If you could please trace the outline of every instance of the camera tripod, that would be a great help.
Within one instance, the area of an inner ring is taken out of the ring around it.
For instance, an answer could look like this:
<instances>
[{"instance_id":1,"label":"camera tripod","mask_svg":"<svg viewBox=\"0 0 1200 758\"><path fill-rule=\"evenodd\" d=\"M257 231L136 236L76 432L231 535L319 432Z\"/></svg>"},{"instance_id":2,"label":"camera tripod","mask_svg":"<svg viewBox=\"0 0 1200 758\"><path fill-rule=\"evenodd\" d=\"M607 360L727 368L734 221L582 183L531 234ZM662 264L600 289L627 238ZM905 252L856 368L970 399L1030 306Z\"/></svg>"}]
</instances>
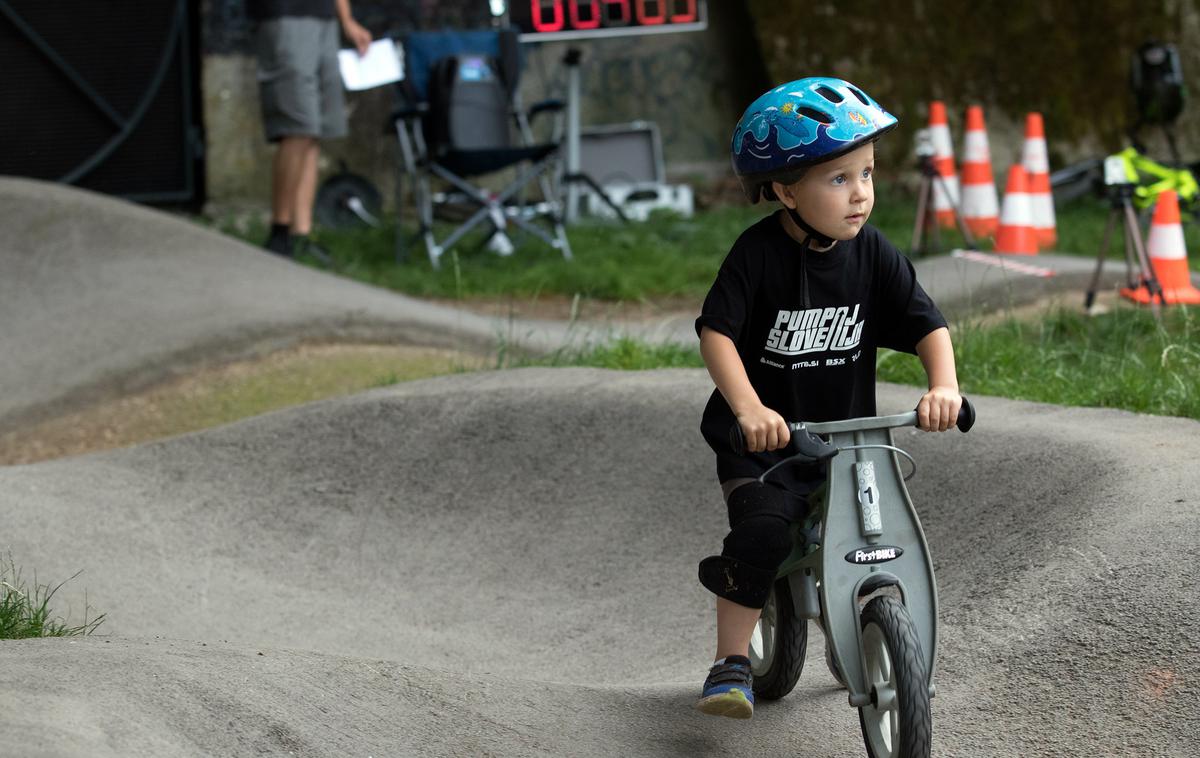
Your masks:
<instances>
[{"instance_id":1,"label":"camera tripod","mask_svg":"<svg viewBox=\"0 0 1200 758\"><path fill-rule=\"evenodd\" d=\"M567 132L566 137L565 171L559 180L566 186L565 219L567 223L573 223L578 219L580 198L580 183L584 184L615 212L620 221L628 223L628 218L623 210L591 176L581 170L580 123L580 106L581 78L580 65L582 58L582 51L573 47L568 49L562 60L568 72Z\"/></svg>"},{"instance_id":2,"label":"camera tripod","mask_svg":"<svg viewBox=\"0 0 1200 758\"><path fill-rule=\"evenodd\" d=\"M918 167L922 176L918 194L918 203L912 243L910 248L911 254L915 255L926 252L941 253L934 197L935 187L940 189L950 201L958 228L962 235L967 248L973 250L977 249L976 243L962 217L961 208L950 192L944 179L938 172L930 155L918 153ZM923 250L921 244L927 230L932 244L929 251Z\"/></svg>"},{"instance_id":3,"label":"camera tripod","mask_svg":"<svg viewBox=\"0 0 1200 758\"><path fill-rule=\"evenodd\" d=\"M1155 317L1159 316L1160 305L1166 305L1164 293L1151 264L1142 241L1140 228L1132 203L1134 184L1110 184L1109 189L1111 210L1097 258L1096 267L1085 300L1085 311L1090 312L1093 307L1114 225L1120 216L1123 220L1125 244L1124 248L1128 288L1135 290L1145 286L1150 296L1150 304Z\"/></svg>"}]
</instances>

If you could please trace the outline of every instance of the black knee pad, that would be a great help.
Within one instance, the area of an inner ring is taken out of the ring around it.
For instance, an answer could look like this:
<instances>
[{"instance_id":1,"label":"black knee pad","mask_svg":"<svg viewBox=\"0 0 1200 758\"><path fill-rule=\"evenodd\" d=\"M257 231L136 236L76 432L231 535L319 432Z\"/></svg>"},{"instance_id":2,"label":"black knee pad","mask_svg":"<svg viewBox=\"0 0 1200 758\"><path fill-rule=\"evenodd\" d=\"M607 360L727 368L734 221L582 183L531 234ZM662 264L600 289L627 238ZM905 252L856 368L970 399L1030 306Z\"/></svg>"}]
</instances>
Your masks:
<instances>
[{"instance_id":1,"label":"black knee pad","mask_svg":"<svg viewBox=\"0 0 1200 758\"><path fill-rule=\"evenodd\" d=\"M710 556L699 563L699 580L703 586L718 596L749 608L763 608L775 578L775 571L755 567L725 556Z\"/></svg>"},{"instance_id":2,"label":"black knee pad","mask_svg":"<svg viewBox=\"0 0 1200 758\"><path fill-rule=\"evenodd\" d=\"M790 527L792 514L785 494L777 488L754 481L737 488L730 494L727 505L731 530L724 541L723 555L760 568L774 570L787 558L793 548Z\"/></svg>"},{"instance_id":3,"label":"black knee pad","mask_svg":"<svg viewBox=\"0 0 1200 758\"><path fill-rule=\"evenodd\" d=\"M787 521L789 512L786 496L780 489L757 481L753 481L738 487L731 492L727 500L727 507L729 524L732 529L745 520L759 516L776 516Z\"/></svg>"},{"instance_id":4,"label":"black knee pad","mask_svg":"<svg viewBox=\"0 0 1200 758\"><path fill-rule=\"evenodd\" d=\"M722 555L707 558L700 562L699 575L701 584L718 596L747 607L762 608L774 582L777 568L790 553L792 548L788 503L783 492L759 481L740 486L730 493L727 503L731 530L725 539Z\"/></svg>"},{"instance_id":5,"label":"black knee pad","mask_svg":"<svg viewBox=\"0 0 1200 758\"><path fill-rule=\"evenodd\" d=\"M722 555L765 569L776 570L793 550L793 541L789 522L780 517L760 515L741 522L724 537Z\"/></svg>"}]
</instances>

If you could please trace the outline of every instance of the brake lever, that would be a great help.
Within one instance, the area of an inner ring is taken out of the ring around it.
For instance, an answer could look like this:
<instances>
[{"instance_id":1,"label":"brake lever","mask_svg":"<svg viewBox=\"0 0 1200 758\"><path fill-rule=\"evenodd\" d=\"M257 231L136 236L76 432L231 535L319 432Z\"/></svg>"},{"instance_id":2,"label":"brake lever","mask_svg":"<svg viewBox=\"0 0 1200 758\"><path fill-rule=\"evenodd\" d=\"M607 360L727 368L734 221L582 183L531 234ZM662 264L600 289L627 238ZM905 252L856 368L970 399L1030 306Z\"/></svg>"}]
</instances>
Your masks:
<instances>
[{"instance_id":1,"label":"brake lever","mask_svg":"<svg viewBox=\"0 0 1200 758\"><path fill-rule=\"evenodd\" d=\"M837 455L839 449L826 442L818 436L809 432L803 423L796 423L788 425L791 437L788 447L795 450L797 454L807 458L814 462L824 461ZM746 451L744 435L740 425L736 421L731 427L729 433L730 444L735 453L739 455L745 455Z\"/></svg>"},{"instance_id":2,"label":"brake lever","mask_svg":"<svg viewBox=\"0 0 1200 758\"><path fill-rule=\"evenodd\" d=\"M798 424L791 428L791 441L790 446L797 450L799 454L809 457L815 462L825 461L839 454L839 449L821 438L817 435L809 432L803 424Z\"/></svg>"}]
</instances>

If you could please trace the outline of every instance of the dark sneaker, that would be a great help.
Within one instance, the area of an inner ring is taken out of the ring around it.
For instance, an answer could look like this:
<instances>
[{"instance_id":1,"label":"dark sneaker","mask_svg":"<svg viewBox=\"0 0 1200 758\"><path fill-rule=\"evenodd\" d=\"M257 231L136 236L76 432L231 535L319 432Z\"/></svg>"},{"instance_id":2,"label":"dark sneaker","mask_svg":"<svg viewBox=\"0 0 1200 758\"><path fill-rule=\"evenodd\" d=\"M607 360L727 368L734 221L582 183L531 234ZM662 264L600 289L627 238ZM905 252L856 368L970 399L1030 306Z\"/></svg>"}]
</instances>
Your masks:
<instances>
[{"instance_id":1,"label":"dark sneaker","mask_svg":"<svg viewBox=\"0 0 1200 758\"><path fill-rule=\"evenodd\" d=\"M273 234L263 243L263 248L278 255L288 258L292 258L292 242L288 235L283 235Z\"/></svg>"},{"instance_id":2,"label":"dark sneaker","mask_svg":"<svg viewBox=\"0 0 1200 758\"><path fill-rule=\"evenodd\" d=\"M716 662L712 667L704 683L701 697L695 707L705 714L741 719L748 719L752 717L754 708L753 681L749 659L743 656L730 656Z\"/></svg>"},{"instance_id":3,"label":"dark sneaker","mask_svg":"<svg viewBox=\"0 0 1200 758\"><path fill-rule=\"evenodd\" d=\"M294 238L294 243L292 252L294 257L298 258L309 256L328 266L332 263L332 256L327 249L307 236L298 236Z\"/></svg>"}]
</instances>

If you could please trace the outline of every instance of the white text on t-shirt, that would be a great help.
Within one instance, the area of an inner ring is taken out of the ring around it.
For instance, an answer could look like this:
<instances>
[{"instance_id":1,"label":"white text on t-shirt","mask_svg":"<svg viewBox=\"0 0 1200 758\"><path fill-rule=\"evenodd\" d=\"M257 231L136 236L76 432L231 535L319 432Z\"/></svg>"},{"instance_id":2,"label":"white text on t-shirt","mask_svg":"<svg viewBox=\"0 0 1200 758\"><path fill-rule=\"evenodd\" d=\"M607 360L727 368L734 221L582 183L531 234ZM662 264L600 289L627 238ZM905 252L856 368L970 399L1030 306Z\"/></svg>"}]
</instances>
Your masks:
<instances>
[{"instance_id":1,"label":"white text on t-shirt","mask_svg":"<svg viewBox=\"0 0 1200 758\"><path fill-rule=\"evenodd\" d=\"M815 352L851 350L859 345L865 322L857 322L860 305L855 304L851 313L849 306L820 308L801 310L780 310L776 318L775 325L769 332L765 349L783 355L798 355Z\"/></svg>"}]
</instances>

